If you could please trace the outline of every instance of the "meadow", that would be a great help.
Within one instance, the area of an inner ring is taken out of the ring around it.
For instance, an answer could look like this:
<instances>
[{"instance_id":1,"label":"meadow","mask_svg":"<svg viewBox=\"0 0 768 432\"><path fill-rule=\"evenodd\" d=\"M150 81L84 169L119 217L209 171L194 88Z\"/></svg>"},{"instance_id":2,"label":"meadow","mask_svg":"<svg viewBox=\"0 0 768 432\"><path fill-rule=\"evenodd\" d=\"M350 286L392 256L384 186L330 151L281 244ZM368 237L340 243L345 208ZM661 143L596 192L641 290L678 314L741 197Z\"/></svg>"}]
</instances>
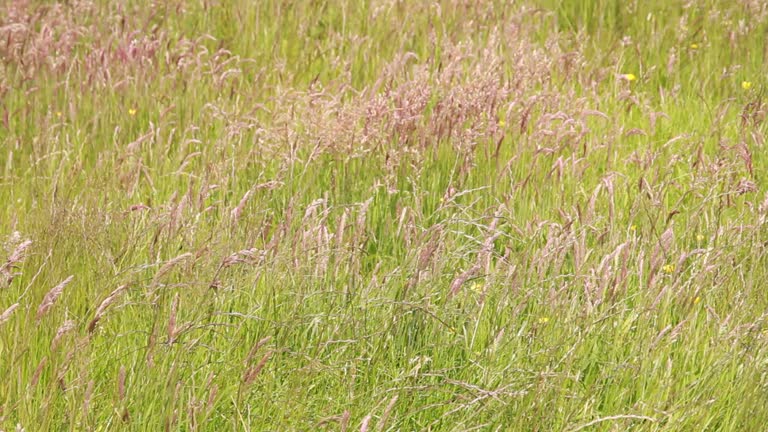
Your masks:
<instances>
[{"instance_id":1,"label":"meadow","mask_svg":"<svg viewBox=\"0 0 768 432\"><path fill-rule=\"evenodd\" d=\"M86 1L6 0L0 10L0 431L763 431L768 429L768 212L766 129L768 69L768 4L761 0L412 0L294 0Z\"/></svg>"}]
</instances>

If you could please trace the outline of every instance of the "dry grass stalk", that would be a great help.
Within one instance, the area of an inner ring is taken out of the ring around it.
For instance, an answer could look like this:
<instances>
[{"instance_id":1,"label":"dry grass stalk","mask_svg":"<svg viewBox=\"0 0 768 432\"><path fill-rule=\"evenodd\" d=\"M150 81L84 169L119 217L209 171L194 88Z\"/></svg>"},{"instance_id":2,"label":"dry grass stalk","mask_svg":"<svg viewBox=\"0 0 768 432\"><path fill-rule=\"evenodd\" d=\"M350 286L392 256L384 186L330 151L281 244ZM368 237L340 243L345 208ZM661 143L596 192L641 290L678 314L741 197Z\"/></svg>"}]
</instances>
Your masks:
<instances>
[{"instance_id":1,"label":"dry grass stalk","mask_svg":"<svg viewBox=\"0 0 768 432\"><path fill-rule=\"evenodd\" d=\"M89 340L85 337L80 339L76 340L74 345L66 354L64 360L60 362L56 370L56 379L62 391L67 391L68 388L65 382L65 377L76 355L81 352L84 347L88 344Z\"/></svg>"},{"instance_id":2,"label":"dry grass stalk","mask_svg":"<svg viewBox=\"0 0 768 432\"><path fill-rule=\"evenodd\" d=\"M179 303L179 293L176 293L172 302L168 325L167 331L168 341L169 344L173 344L175 341L178 334L179 330L176 326L176 319Z\"/></svg>"},{"instance_id":3,"label":"dry grass stalk","mask_svg":"<svg viewBox=\"0 0 768 432\"><path fill-rule=\"evenodd\" d=\"M267 252L263 252L257 256L256 253L259 251L255 248L250 249L245 249L234 253L224 258L215 273L209 287L216 289L219 287L219 276L222 270L237 264L243 263L252 265L264 259Z\"/></svg>"},{"instance_id":4,"label":"dry grass stalk","mask_svg":"<svg viewBox=\"0 0 768 432\"><path fill-rule=\"evenodd\" d=\"M157 284L161 278L173 269L176 265L194 255L189 252L187 252L176 257L168 261L158 270L153 279L150 285L153 288L157 286Z\"/></svg>"},{"instance_id":5,"label":"dry grass stalk","mask_svg":"<svg viewBox=\"0 0 768 432\"><path fill-rule=\"evenodd\" d=\"M43 358L39 363L31 379L30 383L30 387L32 388L36 387L37 383L38 383L43 370L47 363L48 358L47 357L43 357Z\"/></svg>"},{"instance_id":6,"label":"dry grass stalk","mask_svg":"<svg viewBox=\"0 0 768 432\"><path fill-rule=\"evenodd\" d=\"M125 393L126 369L124 365L121 365L118 375L118 393L119 401L122 402L125 398Z\"/></svg>"},{"instance_id":7,"label":"dry grass stalk","mask_svg":"<svg viewBox=\"0 0 768 432\"><path fill-rule=\"evenodd\" d=\"M484 240L482 248L478 255L477 260L477 265L485 269L486 272L490 271L490 265L492 261L491 259L495 241L503 234L501 232L497 232L492 235L488 237ZM495 231L495 226L490 229Z\"/></svg>"},{"instance_id":8,"label":"dry grass stalk","mask_svg":"<svg viewBox=\"0 0 768 432\"><path fill-rule=\"evenodd\" d=\"M179 294L177 293L174 298L171 308L167 332L168 336L168 345L175 343L177 341L180 334L192 327L192 323L187 323L183 325L179 326L176 325L177 321L177 317L178 309L180 301L179 298Z\"/></svg>"},{"instance_id":9,"label":"dry grass stalk","mask_svg":"<svg viewBox=\"0 0 768 432\"><path fill-rule=\"evenodd\" d=\"M371 420L372 417L369 413L363 420L361 424L360 432L367 432L369 427L369 424Z\"/></svg>"},{"instance_id":10,"label":"dry grass stalk","mask_svg":"<svg viewBox=\"0 0 768 432\"><path fill-rule=\"evenodd\" d=\"M186 194L180 199L178 199L178 193L176 190L172 195L167 206L168 210L168 221L167 228L169 236L176 231L177 228L181 219L186 202Z\"/></svg>"},{"instance_id":11,"label":"dry grass stalk","mask_svg":"<svg viewBox=\"0 0 768 432\"><path fill-rule=\"evenodd\" d=\"M50 350L54 351L58 345L60 341L67 333L76 328L76 322L73 320L66 320L57 330L56 334L53 339L51 343Z\"/></svg>"},{"instance_id":12,"label":"dry grass stalk","mask_svg":"<svg viewBox=\"0 0 768 432\"><path fill-rule=\"evenodd\" d=\"M5 269L21 262L26 258L26 252L33 243L31 240L26 240L17 245L14 250L8 258L5 264L0 268Z\"/></svg>"},{"instance_id":13,"label":"dry grass stalk","mask_svg":"<svg viewBox=\"0 0 768 432\"><path fill-rule=\"evenodd\" d=\"M247 203L253 192L253 190L248 190L241 199L239 203L231 212L231 218L233 223L236 224L240 218L245 207Z\"/></svg>"},{"instance_id":14,"label":"dry grass stalk","mask_svg":"<svg viewBox=\"0 0 768 432\"><path fill-rule=\"evenodd\" d=\"M90 404L94 389L95 385L95 380L90 380L87 385L84 395L83 404L83 417L87 417L89 410Z\"/></svg>"},{"instance_id":15,"label":"dry grass stalk","mask_svg":"<svg viewBox=\"0 0 768 432\"><path fill-rule=\"evenodd\" d=\"M257 257L256 253L259 251L255 248L251 248L238 251L226 257L222 262L221 267L226 268L239 263L247 263L251 264L257 261ZM263 257L259 256L258 258L260 259Z\"/></svg>"},{"instance_id":16,"label":"dry grass stalk","mask_svg":"<svg viewBox=\"0 0 768 432\"><path fill-rule=\"evenodd\" d=\"M218 384L214 384L210 386L210 388L208 398L206 404L206 408L209 412L211 410L216 399L216 397L218 393Z\"/></svg>"},{"instance_id":17,"label":"dry grass stalk","mask_svg":"<svg viewBox=\"0 0 768 432\"><path fill-rule=\"evenodd\" d=\"M441 227L438 227L431 235L429 240L425 246L420 251L416 267L418 271L422 271L427 268L432 261L435 252L438 248L440 239L442 232Z\"/></svg>"},{"instance_id":18,"label":"dry grass stalk","mask_svg":"<svg viewBox=\"0 0 768 432\"><path fill-rule=\"evenodd\" d=\"M259 349L271 340L271 336L267 336L258 341L252 348L249 352L244 361L245 364L248 365Z\"/></svg>"},{"instance_id":19,"label":"dry grass stalk","mask_svg":"<svg viewBox=\"0 0 768 432\"><path fill-rule=\"evenodd\" d=\"M122 285L117 288L104 299L95 312L94 317L90 322L87 327L88 332L92 333L110 305L112 305L121 293L126 289L127 285Z\"/></svg>"},{"instance_id":20,"label":"dry grass stalk","mask_svg":"<svg viewBox=\"0 0 768 432\"><path fill-rule=\"evenodd\" d=\"M476 264L468 270L462 273L455 278L451 284L449 292L449 298L453 297L458 293L462 286L465 282L476 274L481 268L481 265Z\"/></svg>"},{"instance_id":21,"label":"dry grass stalk","mask_svg":"<svg viewBox=\"0 0 768 432\"><path fill-rule=\"evenodd\" d=\"M19 307L19 303L15 303L9 307L1 314L0 315L0 324L2 324L9 320L15 310Z\"/></svg>"},{"instance_id":22,"label":"dry grass stalk","mask_svg":"<svg viewBox=\"0 0 768 432\"><path fill-rule=\"evenodd\" d=\"M349 410L345 410L341 417L340 428L341 432L346 432L349 425L350 417L351 419L351 414Z\"/></svg>"},{"instance_id":23,"label":"dry grass stalk","mask_svg":"<svg viewBox=\"0 0 768 432\"><path fill-rule=\"evenodd\" d=\"M0 278L2 278L2 282L5 287L9 286L15 277L19 275L19 273L12 273L11 270L18 267L23 262L26 257L26 252L32 244L32 240L26 240L15 247L13 251L2 266L0 266Z\"/></svg>"},{"instance_id":24,"label":"dry grass stalk","mask_svg":"<svg viewBox=\"0 0 768 432\"><path fill-rule=\"evenodd\" d=\"M398 399L398 395L396 395L391 398L382 415L377 425L376 431L383 431L385 427L387 421Z\"/></svg>"},{"instance_id":25,"label":"dry grass stalk","mask_svg":"<svg viewBox=\"0 0 768 432\"><path fill-rule=\"evenodd\" d=\"M273 352L269 350L262 358L257 365L250 368L246 370L245 374L243 376L243 382L247 385L251 384L255 380L257 376L264 367L271 356Z\"/></svg>"},{"instance_id":26,"label":"dry grass stalk","mask_svg":"<svg viewBox=\"0 0 768 432\"><path fill-rule=\"evenodd\" d=\"M62 293L65 287L73 280L74 276L70 274L70 276L50 290L45 296L37 310L36 316L36 320L39 321L52 307L58 298Z\"/></svg>"},{"instance_id":27,"label":"dry grass stalk","mask_svg":"<svg viewBox=\"0 0 768 432\"><path fill-rule=\"evenodd\" d=\"M146 355L147 367L151 368L155 365L154 358L154 350L157 340L157 326L153 326L149 336L146 351Z\"/></svg>"},{"instance_id":28,"label":"dry grass stalk","mask_svg":"<svg viewBox=\"0 0 768 432\"><path fill-rule=\"evenodd\" d=\"M344 211L339 222L334 236L336 240L336 249L341 250L343 246L344 233L349 215L349 209L344 209Z\"/></svg>"}]
</instances>

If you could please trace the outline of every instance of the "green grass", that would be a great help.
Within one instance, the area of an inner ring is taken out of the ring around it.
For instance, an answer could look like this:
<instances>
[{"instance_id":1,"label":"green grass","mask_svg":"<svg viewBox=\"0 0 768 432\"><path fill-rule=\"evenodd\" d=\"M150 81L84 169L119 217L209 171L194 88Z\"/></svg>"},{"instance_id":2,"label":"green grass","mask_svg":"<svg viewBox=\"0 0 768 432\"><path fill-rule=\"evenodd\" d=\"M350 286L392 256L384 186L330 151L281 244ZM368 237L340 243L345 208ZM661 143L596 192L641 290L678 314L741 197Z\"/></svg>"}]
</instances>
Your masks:
<instances>
[{"instance_id":1,"label":"green grass","mask_svg":"<svg viewBox=\"0 0 768 432\"><path fill-rule=\"evenodd\" d=\"M574 1L464 2L242 1L155 3L137 2L7 3L0 12L0 288L0 430L283 430L760 431L768 421L768 301L763 282L768 275L765 132L765 45L768 11L760 2ZM49 291L72 274L73 280L38 314Z\"/></svg>"}]
</instances>

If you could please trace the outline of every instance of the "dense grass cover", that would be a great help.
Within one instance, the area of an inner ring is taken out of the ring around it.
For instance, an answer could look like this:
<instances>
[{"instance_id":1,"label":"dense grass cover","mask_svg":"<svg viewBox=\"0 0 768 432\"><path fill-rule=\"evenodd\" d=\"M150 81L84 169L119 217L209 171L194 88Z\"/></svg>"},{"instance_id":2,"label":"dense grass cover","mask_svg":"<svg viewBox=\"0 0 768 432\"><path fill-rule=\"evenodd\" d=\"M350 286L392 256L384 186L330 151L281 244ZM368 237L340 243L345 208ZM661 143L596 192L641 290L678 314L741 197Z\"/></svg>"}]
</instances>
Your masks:
<instances>
[{"instance_id":1,"label":"dense grass cover","mask_svg":"<svg viewBox=\"0 0 768 432\"><path fill-rule=\"evenodd\" d=\"M759 0L312 1L308 0L73 1L4 1L0 12L0 431L68 430L613 431L763 431L768 423L768 204L766 143L768 6Z\"/></svg>"}]
</instances>

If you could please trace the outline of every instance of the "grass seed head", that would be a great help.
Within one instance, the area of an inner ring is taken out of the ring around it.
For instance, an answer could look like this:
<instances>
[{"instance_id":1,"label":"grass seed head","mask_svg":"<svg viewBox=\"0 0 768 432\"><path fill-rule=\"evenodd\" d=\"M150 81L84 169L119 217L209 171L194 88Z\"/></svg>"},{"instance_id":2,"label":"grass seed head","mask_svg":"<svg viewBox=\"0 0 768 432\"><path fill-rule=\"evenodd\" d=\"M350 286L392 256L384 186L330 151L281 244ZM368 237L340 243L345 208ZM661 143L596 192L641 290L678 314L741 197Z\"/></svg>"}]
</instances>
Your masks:
<instances>
[{"instance_id":1,"label":"grass seed head","mask_svg":"<svg viewBox=\"0 0 768 432\"><path fill-rule=\"evenodd\" d=\"M74 275L71 275L54 287L47 293L38 307L36 315L36 320L40 321L45 314L52 308L54 304L62 293L65 287L74 279Z\"/></svg>"}]
</instances>

